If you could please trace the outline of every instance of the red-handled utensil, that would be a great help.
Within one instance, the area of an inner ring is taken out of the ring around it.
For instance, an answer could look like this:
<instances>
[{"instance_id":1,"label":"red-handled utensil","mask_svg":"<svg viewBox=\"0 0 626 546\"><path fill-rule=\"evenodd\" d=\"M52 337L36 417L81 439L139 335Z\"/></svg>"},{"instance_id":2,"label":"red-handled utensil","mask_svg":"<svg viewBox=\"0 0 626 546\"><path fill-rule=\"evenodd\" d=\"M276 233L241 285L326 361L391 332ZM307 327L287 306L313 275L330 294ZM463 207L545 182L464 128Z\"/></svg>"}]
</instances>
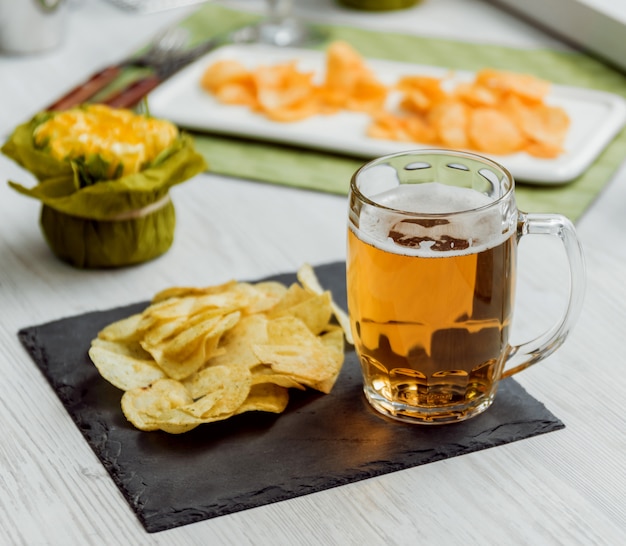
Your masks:
<instances>
[{"instance_id":1,"label":"red-handled utensil","mask_svg":"<svg viewBox=\"0 0 626 546\"><path fill-rule=\"evenodd\" d=\"M131 108L137 105L145 96L162 82L162 78L156 75L152 75L138 80L130 84L123 89L106 98L100 103L116 108Z\"/></svg>"},{"instance_id":2,"label":"red-handled utensil","mask_svg":"<svg viewBox=\"0 0 626 546\"><path fill-rule=\"evenodd\" d=\"M98 102L117 108L131 108L135 106L151 91L161 83L189 64L220 45L227 43L240 43L252 41L257 37L256 26L249 26L237 30L224 36L219 36L205 41L181 53L170 57L155 67L152 74L130 83L126 87Z\"/></svg>"},{"instance_id":3,"label":"red-handled utensil","mask_svg":"<svg viewBox=\"0 0 626 546\"><path fill-rule=\"evenodd\" d=\"M94 74L84 83L79 85L52 104L47 107L46 110L65 110L82 103L93 97L111 83L122 73L122 66L110 66Z\"/></svg>"},{"instance_id":4,"label":"red-handled utensil","mask_svg":"<svg viewBox=\"0 0 626 546\"><path fill-rule=\"evenodd\" d=\"M143 56L129 59L117 65L108 67L91 76L88 80L53 103L47 110L60 110L70 108L87 101L101 91L120 74L123 68L131 66L151 68L152 74L130 83L126 87L97 102L119 108L131 108L139 103L154 88L181 69L218 46L229 43L247 43L259 41L259 25L252 24L209 39L191 48L185 48L188 38L188 32L183 28L175 27L165 32L153 44Z\"/></svg>"},{"instance_id":5,"label":"red-handled utensil","mask_svg":"<svg viewBox=\"0 0 626 546\"><path fill-rule=\"evenodd\" d=\"M181 27L172 27L157 35L144 54L127 59L119 63L106 67L92 75L84 82L74 88L46 108L46 110L64 110L78 105L89 100L103 90L119 76L125 67L143 67L156 69L164 63L168 64L180 57L189 55L186 47L189 42L189 31Z\"/></svg>"}]
</instances>

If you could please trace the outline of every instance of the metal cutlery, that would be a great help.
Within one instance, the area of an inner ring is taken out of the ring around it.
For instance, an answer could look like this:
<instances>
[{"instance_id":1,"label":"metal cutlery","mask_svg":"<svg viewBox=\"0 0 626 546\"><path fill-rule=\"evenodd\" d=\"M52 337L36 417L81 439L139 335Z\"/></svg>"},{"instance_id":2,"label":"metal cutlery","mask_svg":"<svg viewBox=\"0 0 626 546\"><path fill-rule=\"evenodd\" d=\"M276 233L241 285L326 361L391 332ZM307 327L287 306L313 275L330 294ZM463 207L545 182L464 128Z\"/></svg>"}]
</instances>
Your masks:
<instances>
[{"instance_id":1,"label":"metal cutlery","mask_svg":"<svg viewBox=\"0 0 626 546\"><path fill-rule=\"evenodd\" d=\"M150 67L157 66L171 58L182 54L189 40L189 33L186 29L179 27L172 27L157 35L145 52L139 56L132 57L116 64L108 66L91 75L87 80L71 90L45 109L48 110L62 110L70 108L88 100L93 97L116 79L126 67Z\"/></svg>"},{"instance_id":2,"label":"metal cutlery","mask_svg":"<svg viewBox=\"0 0 626 546\"><path fill-rule=\"evenodd\" d=\"M132 57L117 64L106 67L95 73L86 81L73 89L49 106L45 110L64 110L80 104L93 98L110 84L128 67L139 67L151 69L151 74L132 82L127 86L98 102L114 107L129 108L134 106L154 88L181 69L218 46L228 43L247 43L256 41L258 37L257 25L249 25L234 31L208 39L190 48L186 47L189 40L189 32L181 27L174 27L157 36L143 55Z\"/></svg>"},{"instance_id":3,"label":"metal cutlery","mask_svg":"<svg viewBox=\"0 0 626 546\"><path fill-rule=\"evenodd\" d=\"M229 44L252 43L258 41L258 25L249 25L228 33L208 40L180 55L175 56L156 67L154 73L130 83L129 85L101 101L100 103L119 108L131 108L135 106L151 91L161 83L181 69L210 51L222 45Z\"/></svg>"}]
</instances>

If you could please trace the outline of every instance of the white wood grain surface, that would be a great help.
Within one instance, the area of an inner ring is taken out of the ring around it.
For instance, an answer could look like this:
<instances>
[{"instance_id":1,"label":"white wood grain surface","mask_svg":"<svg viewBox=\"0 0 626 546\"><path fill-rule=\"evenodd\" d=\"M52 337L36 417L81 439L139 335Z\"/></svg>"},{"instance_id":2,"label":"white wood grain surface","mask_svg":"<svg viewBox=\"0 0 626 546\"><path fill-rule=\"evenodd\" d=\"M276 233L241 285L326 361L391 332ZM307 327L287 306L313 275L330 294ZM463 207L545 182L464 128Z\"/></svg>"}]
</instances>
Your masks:
<instances>
[{"instance_id":1,"label":"white wood grain surface","mask_svg":"<svg viewBox=\"0 0 626 546\"><path fill-rule=\"evenodd\" d=\"M27 180L24 172L0 155L0 423L4 437L0 443L0 545L205 544L262 545L323 544L493 544L616 545L626 543L626 395L624 339L626 288L626 166L622 169L577 226L587 254L588 288L585 309L571 337L555 355L517 377L526 388L567 424L564 430L484 451L155 534L146 533L44 379L19 344L15 333L22 327L149 298L155 291L171 285L205 285L233 278L250 279L295 269L304 262L319 264L344 258L346 198L203 174L172 190L178 216L176 240L168 254L151 263L116 271L77 271L52 257L37 226L38 204L7 188L5 179ZM143 43L159 29L189 13L188 8L147 15L131 15L99 0L73 1L67 38L61 49L31 57L0 56L0 137L100 66L117 59ZM529 47L555 44L551 39L479 0L428 0L408 11L371 16L337 7L333 0L296 1L297 11L311 18ZM521 340L540 330L557 314L562 301L562 258L554 245L536 238L521 247L516 334ZM224 3L260 11L262 2L250 0Z\"/></svg>"}]
</instances>

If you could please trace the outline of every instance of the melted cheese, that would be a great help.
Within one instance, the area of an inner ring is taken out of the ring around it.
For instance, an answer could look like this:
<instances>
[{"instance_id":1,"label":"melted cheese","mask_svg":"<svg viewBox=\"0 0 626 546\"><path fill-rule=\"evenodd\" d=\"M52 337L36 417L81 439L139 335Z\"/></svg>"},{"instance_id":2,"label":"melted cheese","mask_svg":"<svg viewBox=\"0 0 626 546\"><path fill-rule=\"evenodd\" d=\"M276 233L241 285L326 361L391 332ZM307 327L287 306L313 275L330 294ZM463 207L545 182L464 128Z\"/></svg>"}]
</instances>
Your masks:
<instances>
[{"instance_id":1,"label":"melted cheese","mask_svg":"<svg viewBox=\"0 0 626 546\"><path fill-rule=\"evenodd\" d=\"M122 176L141 171L144 166L152 161L178 138L178 129L170 122L135 114L129 110L114 109L101 105L90 105L77 109L69 110L57 113L36 128L34 132L35 145L45 149L54 157L61 160L87 158L97 155L109 164L108 172L111 177L122 165Z\"/></svg>"}]
</instances>

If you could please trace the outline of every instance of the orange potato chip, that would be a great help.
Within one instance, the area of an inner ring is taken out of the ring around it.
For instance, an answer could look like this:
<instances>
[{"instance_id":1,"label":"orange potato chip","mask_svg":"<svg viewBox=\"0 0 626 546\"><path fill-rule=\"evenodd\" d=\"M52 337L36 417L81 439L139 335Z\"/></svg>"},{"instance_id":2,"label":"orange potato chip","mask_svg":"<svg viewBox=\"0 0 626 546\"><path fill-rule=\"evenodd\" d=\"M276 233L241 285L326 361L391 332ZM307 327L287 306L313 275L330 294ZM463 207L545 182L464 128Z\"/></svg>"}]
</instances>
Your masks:
<instances>
[{"instance_id":1,"label":"orange potato chip","mask_svg":"<svg viewBox=\"0 0 626 546\"><path fill-rule=\"evenodd\" d=\"M205 70L201 82L203 88L213 93L221 102L246 106L274 121L295 122L317 115L330 115L343 110L365 112L373 118L366 130L367 137L425 144L439 144L447 147L473 149L484 153L505 154L524 151L536 157L551 158L561 154L570 123L569 117L563 109L547 105L543 102L550 89L550 83L532 75L488 68L478 71L473 81L463 81L455 84L446 77L407 75L400 77L394 85L387 85L378 79L365 60L349 43L336 41L328 45L324 72L320 83L316 83L315 73L298 70L296 60L249 70L237 61L219 61ZM396 100L388 100L392 92L400 96ZM397 105L386 111L388 103Z\"/></svg>"},{"instance_id":2,"label":"orange potato chip","mask_svg":"<svg viewBox=\"0 0 626 546\"><path fill-rule=\"evenodd\" d=\"M437 131L435 127L428 123L427 120L420 116L411 116L403 119L403 125L405 133L408 134L410 141L425 143L436 143L438 139Z\"/></svg>"},{"instance_id":3,"label":"orange potato chip","mask_svg":"<svg viewBox=\"0 0 626 546\"><path fill-rule=\"evenodd\" d=\"M558 145L563 141L569 128L570 122L569 118L565 112L560 108L550 106L544 104L531 108L527 108L518 124L528 138L539 143Z\"/></svg>"},{"instance_id":4,"label":"orange potato chip","mask_svg":"<svg viewBox=\"0 0 626 546\"><path fill-rule=\"evenodd\" d=\"M448 100L437 104L429 114L428 119L432 125L440 142L447 147L458 148L466 148L469 144L468 132L469 116L467 105L457 101Z\"/></svg>"},{"instance_id":5,"label":"orange potato chip","mask_svg":"<svg viewBox=\"0 0 626 546\"><path fill-rule=\"evenodd\" d=\"M460 82L455 88L452 95L457 99L462 101L471 106L496 106L500 100L498 94L493 90L483 85L473 82Z\"/></svg>"},{"instance_id":6,"label":"orange potato chip","mask_svg":"<svg viewBox=\"0 0 626 546\"><path fill-rule=\"evenodd\" d=\"M237 60L218 60L206 69L201 78L200 82L202 87L208 91L215 92L222 86L233 84L246 85L251 81L250 74L247 68Z\"/></svg>"},{"instance_id":7,"label":"orange potato chip","mask_svg":"<svg viewBox=\"0 0 626 546\"><path fill-rule=\"evenodd\" d=\"M413 90L408 90L404 92L404 96L400 103L400 109L410 112L425 113L432 105L432 99L421 90L417 89Z\"/></svg>"},{"instance_id":8,"label":"orange potato chip","mask_svg":"<svg viewBox=\"0 0 626 546\"><path fill-rule=\"evenodd\" d=\"M425 112L436 104L447 99L447 94L442 87L442 80L438 78L426 76L406 76L401 78L396 86L398 90L403 93L404 97L401 103L401 107L408 111L421 112Z\"/></svg>"},{"instance_id":9,"label":"orange potato chip","mask_svg":"<svg viewBox=\"0 0 626 546\"><path fill-rule=\"evenodd\" d=\"M299 103L290 105L289 107L276 108L265 112L268 118L274 121L281 122L292 122L299 121L320 113L319 108L314 102L305 100Z\"/></svg>"},{"instance_id":10,"label":"orange potato chip","mask_svg":"<svg viewBox=\"0 0 626 546\"><path fill-rule=\"evenodd\" d=\"M372 122L367 129L367 136L374 138L377 138L393 140L402 140L396 136L401 132L401 121L399 116L387 112L383 112L375 115Z\"/></svg>"},{"instance_id":11,"label":"orange potato chip","mask_svg":"<svg viewBox=\"0 0 626 546\"><path fill-rule=\"evenodd\" d=\"M505 94L514 94L526 100L533 102L542 101L549 91L551 85L546 81L529 74L524 74L506 71L501 71L490 69L485 69L478 72L475 79L476 83Z\"/></svg>"},{"instance_id":12,"label":"orange potato chip","mask_svg":"<svg viewBox=\"0 0 626 546\"><path fill-rule=\"evenodd\" d=\"M352 91L346 99L345 106L348 110L359 111L374 113L380 110L384 107L387 98L388 88L373 77L365 76L356 80L353 86Z\"/></svg>"},{"instance_id":13,"label":"orange potato chip","mask_svg":"<svg viewBox=\"0 0 626 546\"><path fill-rule=\"evenodd\" d=\"M469 137L473 147L480 151L498 154L510 154L519 151L525 143L524 138L521 131L513 121L503 113L497 109L484 107L475 109L470 112L468 131Z\"/></svg>"},{"instance_id":14,"label":"orange potato chip","mask_svg":"<svg viewBox=\"0 0 626 546\"><path fill-rule=\"evenodd\" d=\"M537 142L530 142L525 145L525 150L529 155L540 158L546 159L550 159L558 157L564 150L562 146L554 144Z\"/></svg>"},{"instance_id":15,"label":"orange potato chip","mask_svg":"<svg viewBox=\"0 0 626 546\"><path fill-rule=\"evenodd\" d=\"M335 106L344 107L359 82L364 80L375 81L376 79L366 64L364 60L352 46L342 41L335 41L328 46L326 53L326 68L325 79L322 85L322 91L325 102Z\"/></svg>"},{"instance_id":16,"label":"orange potato chip","mask_svg":"<svg viewBox=\"0 0 626 546\"><path fill-rule=\"evenodd\" d=\"M296 110L301 108L304 103L316 100L315 87L313 83L314 72L299 72L295 61L271 66L261 66L256 68L253 73L253 77L257 91L257 99L261 110L270 113L285 110Z\"/></svg>"},{"instance_id":17,"label":"orange potato chip","mask_svg":"<svg viewBox=\"0 0 626 546\"><path fill-rule=\"evenodd\" d=\"M219 87L215 92L216 97L223 103L228 104L246 106L252 109L257 109L259 106L256 91L251 83L248 85L240 83L229 83Z\"/></svg>"}]
</instances>

